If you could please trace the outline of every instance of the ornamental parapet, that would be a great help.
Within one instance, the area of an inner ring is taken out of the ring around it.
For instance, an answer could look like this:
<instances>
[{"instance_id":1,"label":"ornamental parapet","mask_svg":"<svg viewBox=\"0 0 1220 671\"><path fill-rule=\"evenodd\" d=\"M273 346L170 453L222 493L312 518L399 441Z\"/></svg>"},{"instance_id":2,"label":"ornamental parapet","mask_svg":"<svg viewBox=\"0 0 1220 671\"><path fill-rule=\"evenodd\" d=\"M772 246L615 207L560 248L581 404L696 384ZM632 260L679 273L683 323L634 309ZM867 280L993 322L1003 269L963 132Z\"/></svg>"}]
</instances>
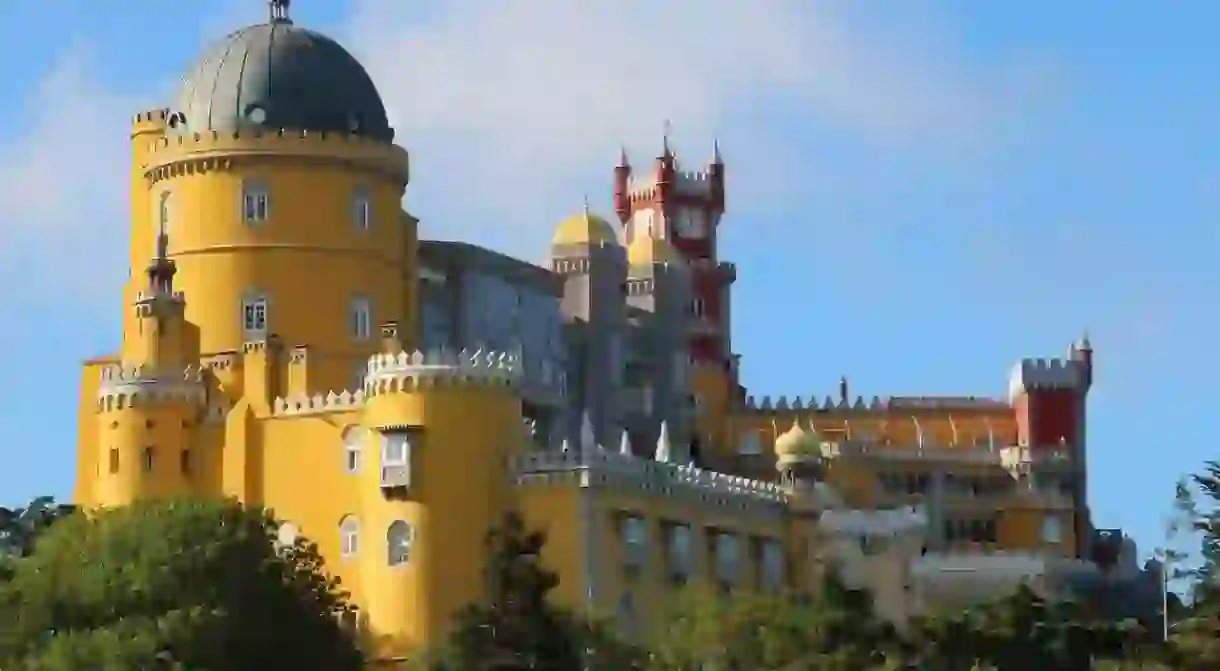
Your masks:
<instances>
[{"instance_id":1,"label":"ornamental parapet","mask_svg":"<svg viewBox=\"0 0 1220 671\"><path fill-rule=\"evenodd\" d=\"M364 392L369 396L413 390L419 388L457 386L517 387L523 374L517 357L507 353L479 350L459 350L439 348L425 351L403 352L396 354L382 354L371 356L367 363Z\"/></svg>"},{"instance_id":2,"label":"ornamental parapet","mask_svg":"<svg viewBox=\"0 0 1220 671\"><path fill-rule=\"evenodd\" d=\"M946 553L929 553L915 559L911 562L911 576L917 580L924 582L953 584L967 582L984 582L990 584L1015 584L1045 576L1050 564L1048 556L1040 553L1012 552L973 553L950 552Z\"/></svg>"},{"instance_id":3,"label":"ornamental parapet","mask_svg":"<svg viewBox=\"0 0 1220 671\"><path fill-rule=\"evenodd\" d=\"M195 366L183 366L159 369L150 366L117 364L102 368L97 395L98 411L111 411L148 403L173 402L183 402L202 405L206 399L206 388L203 369Z\"/></svg>"},{"instance_id":4,"label":"ornamental parapet","mask_svg":"<svg viewBox=\"0 0 1220 671\"><path fill-rule=\"evenodd\" d=\"M830 510L823 512L819 520L819 527L823 530L837 535L890 537L913 534L922 534L928 528L928 519L924 506L910 506L893 509L875 510Z\"/></svg>"},{"instance_id":5,"label":"ornamental parapet","mask_svg":"<svg viewBox=\"0 0 1220 671\"><path fill-rule=\"evenodd\" d=\"M776 484L699 468L694 466L675 464L598 449L563 452L544 452L522 455L516 462L515 477L518 484L528 486L574 481L583 487L623 488L649 494L679 498L708 505L781 514L786 502L786 491Z\"/></svg>"}]
</instances>

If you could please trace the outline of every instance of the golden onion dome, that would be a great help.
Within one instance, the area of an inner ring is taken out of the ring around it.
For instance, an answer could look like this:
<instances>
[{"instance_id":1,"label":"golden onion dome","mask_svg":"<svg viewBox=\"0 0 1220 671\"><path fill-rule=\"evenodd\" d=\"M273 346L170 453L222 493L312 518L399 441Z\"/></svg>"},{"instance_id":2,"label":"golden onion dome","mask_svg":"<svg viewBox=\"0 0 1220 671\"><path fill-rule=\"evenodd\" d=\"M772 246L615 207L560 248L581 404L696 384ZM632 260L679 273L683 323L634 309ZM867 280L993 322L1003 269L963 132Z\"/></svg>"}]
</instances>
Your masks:
<instances>
[{"instance_id":1,"label":"golden onion dome","mask_svg":"<svg viewBox=\"0 0 1220 671\"><path fill-rule=\"evenodd\" d=\"M816 430L805 430L796 419L791 427L776 439L774 449L777 459L782 462L798 461L813 456L820 456L821 439Z\"/></svg>"},{"instance_id":2,"label":"golden onion dome","mask_svg":"<svg viewBox=\"0 0 1220 671\"><path fill-rule=\"evenodd\" d=\"M571 216L564 220L555 228L552 239L552 245L586 245L619 244L615 229L608 221L601 217L590 213L587 205L583 212Z\"/></svg>"},{"instance_id":3,"label":"golden onion dome","mask_svg":"<svg viewBox=\"0 0 1220 671\"><path fill-rule=\"evenodd\" d=\"M642 267L660 264L679 265L683 262L681 256L667 240L653 237L647 234L638 234L628 247L627 254L629 265L636 267Z\"/></svg>"}]
</instances>

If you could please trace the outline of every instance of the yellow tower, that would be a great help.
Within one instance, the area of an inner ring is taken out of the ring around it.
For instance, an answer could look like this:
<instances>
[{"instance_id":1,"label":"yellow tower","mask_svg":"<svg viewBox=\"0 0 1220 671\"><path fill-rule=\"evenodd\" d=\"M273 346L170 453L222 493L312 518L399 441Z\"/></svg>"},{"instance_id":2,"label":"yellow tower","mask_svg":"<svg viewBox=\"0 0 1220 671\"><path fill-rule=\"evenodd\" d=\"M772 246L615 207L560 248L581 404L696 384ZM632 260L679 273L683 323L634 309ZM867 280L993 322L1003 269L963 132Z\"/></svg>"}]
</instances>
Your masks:
<instances>
[{"instance_id":1,"label":"yellow tower","mask_svg":"<svg viewBox=\"0 0 1220 671\"><path fill-rule=\"evenodd\" d=\"M123 505L136 499L177 494L190 489L188 477L196 458L191 451L194 426L206 402L206 387L198 365L199 329L185 320L185 297L174 290L175 263L167 258L168 236L163 232L158 235L157 255L148 268L148 291L136 295L133 326L125 348L128 354L120 363L103 369L98 387L93 463L97 465L90 502L95 505Z\"/></svg>"},{"instance_id":2,"label":"yellow tower","mask_svg":"<svg viewBox=\"0 0 1220 671\"><path fill-rule=\"evenodd\" d=\"M192 298L186 316L200 327L203 356L242 351L244 343L265 341L273 333L287 346L308 345L313 359L312 383L317 390L351 387L356 371L377 348L375 325L389 321L398 322L408 343L414 342L416 223L402 212L401 203L408 177L408 153L394 143L381 98L361 65L334 40L297 26L280 13L268 22L238 30L207 51L186 76L176 102L165 113L139 116L133 134L136 184L133 189L132 259L148 257L158 226L168 230L173 243L167 253L178 264L180 287Z\"/></svg>"}]
</instances>

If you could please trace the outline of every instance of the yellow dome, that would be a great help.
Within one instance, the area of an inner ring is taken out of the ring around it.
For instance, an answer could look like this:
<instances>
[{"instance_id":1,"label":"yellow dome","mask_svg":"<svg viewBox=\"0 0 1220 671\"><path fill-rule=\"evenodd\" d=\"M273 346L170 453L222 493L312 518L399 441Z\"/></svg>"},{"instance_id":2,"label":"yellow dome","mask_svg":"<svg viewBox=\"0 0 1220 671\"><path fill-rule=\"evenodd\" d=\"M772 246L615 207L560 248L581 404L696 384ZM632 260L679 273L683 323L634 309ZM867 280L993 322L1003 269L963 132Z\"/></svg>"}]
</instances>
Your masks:
<instances>
[{"instance_id":1,"label":"yellow dome","mask_svg":"<svg viewBox=\"0 0 1220 671\"><path fill-rule=\"evenodd\" d=\"M628 247L627 253L629 264L633 266L649 266L657 264L664 264L679 265L683 259L667 240L655 238L646 234L638 234Z\"/></svg>"},{"instance_id":2,"label":"yellow dome","mask_svg":"<svg viewBox=\"0 0 1220 671\"><path fill-rule=\"evenodd\" d=\"M583 212L569 217L560 223L555 229L552 240L552 245L618 244L617 234L614 227L606 220L589 212L587 207Z\"/></svg>"},{"instance_id":3,"label":"yellow dome","mask_svg":"<svg viewBox=\"0 0 1220 671\"><path fill-rule=\"evenodd\" d=\"M801 427L798 421L794 420L792 427L776 439L774 449L777 458L781 461L796 461L812 455L820 455L821 440L816 431L807 431Z\"/></svg>"}]
</instances>

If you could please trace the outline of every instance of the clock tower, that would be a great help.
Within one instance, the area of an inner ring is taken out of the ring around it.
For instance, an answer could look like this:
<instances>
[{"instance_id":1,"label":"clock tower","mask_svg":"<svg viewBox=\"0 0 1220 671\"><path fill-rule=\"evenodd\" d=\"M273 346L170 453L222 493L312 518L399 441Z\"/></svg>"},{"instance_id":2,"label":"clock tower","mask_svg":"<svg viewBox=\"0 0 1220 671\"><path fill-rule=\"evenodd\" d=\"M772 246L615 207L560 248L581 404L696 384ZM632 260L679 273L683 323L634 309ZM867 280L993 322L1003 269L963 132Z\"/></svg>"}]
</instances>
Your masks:
<instances>
[{"instance_id":1,"label":"clock tower","mask_svg":"<svg viewBox=\"0 0 1220 671\"><path fill-rule=\"evenodd\" d=\"M682 169L666 138L661 153L649 168L637 170L630 165L624 149L616 166L613 198L615 210L624 228L624 238L628 245L637 236L644 235L667 240L687 264L691 272L691 299L686 318L687 341L691 365L698 367L714 367L735 376L730 338L730 288L735 279L735 266L718 259L717 231L725 206L724 178L725 168L718 145L714 145L711 161L702 170L690 171Z\"/></svg>"}]
</instances>

